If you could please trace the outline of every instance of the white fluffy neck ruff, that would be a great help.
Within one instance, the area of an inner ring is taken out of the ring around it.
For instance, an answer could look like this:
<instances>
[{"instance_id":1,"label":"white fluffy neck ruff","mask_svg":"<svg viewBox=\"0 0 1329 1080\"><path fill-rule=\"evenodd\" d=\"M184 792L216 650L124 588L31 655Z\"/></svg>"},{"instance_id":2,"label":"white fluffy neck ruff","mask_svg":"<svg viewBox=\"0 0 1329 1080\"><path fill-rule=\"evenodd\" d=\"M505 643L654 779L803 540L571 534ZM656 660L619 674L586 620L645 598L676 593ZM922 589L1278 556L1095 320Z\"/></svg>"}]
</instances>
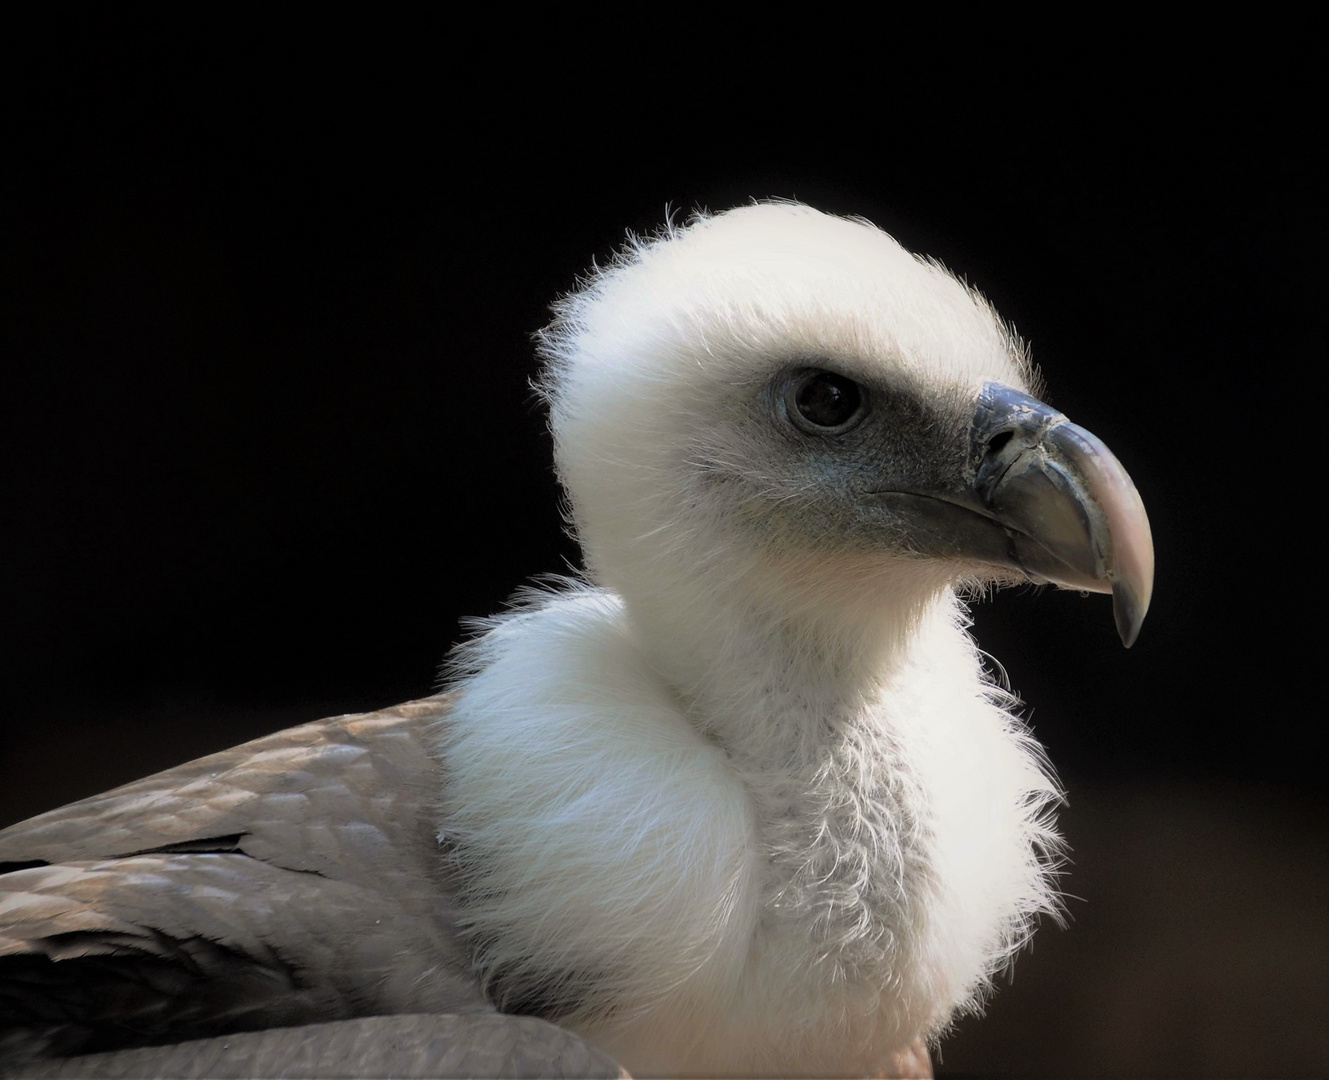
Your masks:
<instances>
[{"instance_id":1,"label":"white fluffy neck ruff","mask_svg":"<svg viewBox=\"0 0 1329 1080\"><path fill-rule=\"evenodd\" d=\"M448 771L443 823L479 968L502 1006L537 1010L593 1037L635 1073L868 1073L915 1038L936 1036L957 1011L978 1006L992 975L1027 937L1034 914L1055 908L1047 864L1057 845L1046 812L1058 795L1035 745L984 673L952 587L954 567L809 542L805 522L791 534L782 525L799 512L798 499L751 499L752 486L716 484L716 474L759 476L763 464L739 417L727 417L723 388L745 379L744 356L785 347L808 323L781 316L770 343L758 342L751 300L733 317L681 307L654 324L638 306L603 303L619 283L611 270L564 310L565 328L547 341L553 363L549 392L558 463L595 584L531 597L458 654L457 707L440 732ZM1011 368L1008 343L962 288L938 293L960 324L961 350ZM833 351L825 341L793 344L813 356Z\"/></svg>"}]
</instances>

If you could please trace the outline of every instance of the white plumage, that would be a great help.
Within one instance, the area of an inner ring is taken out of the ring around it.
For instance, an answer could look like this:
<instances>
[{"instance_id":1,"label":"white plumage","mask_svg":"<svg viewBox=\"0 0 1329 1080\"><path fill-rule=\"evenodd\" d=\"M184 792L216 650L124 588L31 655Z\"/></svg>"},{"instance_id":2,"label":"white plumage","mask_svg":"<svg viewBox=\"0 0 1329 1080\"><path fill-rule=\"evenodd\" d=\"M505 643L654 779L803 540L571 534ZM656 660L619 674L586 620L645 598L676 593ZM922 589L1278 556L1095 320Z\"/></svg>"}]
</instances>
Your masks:
<instances>
[{"instance_id":1,"label":"white plumage","mask_svg":"<svg viewBox=\"0 0 1329 1080\"><path fill-rule=\"evenodd\" d=\"M456 707L437 732L447 769L441 831L462 884L463 915L478 967L500 1007L536 1008L609 1050L634 1074L866 1074L981 1001L993 976L1057 902L1050 878L1058 849L1049 809L1060 797L1039 750L985 670L956 590L1020 575L1116 593L1137 629L1152 576L1140 570L1148 527L1132 487L1122 511L1117 465L1094 440L1090 466L1048 467L1047 431L1080 433L1048 410L1026 423L1034 378L1022 346L979 296L869 225L777 202L741 208L636 243L562 302L541 340L557 465L587 564L586 580L529 593L456 655ZM1001 507L968 515L958 534L944 515L970 504L951 480L991 460L1013 477L1032 459L1061 495L1022 486L1019 522ZM976 419L993 386L1014 392L1018 459ZM1003 552L1045 528L1054 534L1032 560ZM1028 501L1051 508L1047 526L1029 527ZM1048 556L1076 549L1069 568Z\"/></svg>"}]
</instances>

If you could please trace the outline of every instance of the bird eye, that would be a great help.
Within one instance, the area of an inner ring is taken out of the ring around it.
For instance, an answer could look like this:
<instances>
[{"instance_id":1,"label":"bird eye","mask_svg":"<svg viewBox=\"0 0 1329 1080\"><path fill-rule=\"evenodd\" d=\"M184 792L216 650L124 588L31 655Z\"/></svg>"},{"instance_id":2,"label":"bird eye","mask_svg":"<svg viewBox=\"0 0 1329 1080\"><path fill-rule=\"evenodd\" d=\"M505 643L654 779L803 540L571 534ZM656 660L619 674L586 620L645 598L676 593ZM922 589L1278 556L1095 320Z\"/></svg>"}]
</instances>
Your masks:
<instances>
[{"instance_id":1,"label":"bird eye","mask_svg":"<svg viewBox=\"0 0 1329 1080\"><path fill-rule=\"evenodd\" d=\"M838 434L848 430L856 424L866 412L864 391L858 384L840 375L825 371L812 371L795 380L789 391L789 415L797 425L807 431L820 434Z\"/></svg>"}]
</instances>

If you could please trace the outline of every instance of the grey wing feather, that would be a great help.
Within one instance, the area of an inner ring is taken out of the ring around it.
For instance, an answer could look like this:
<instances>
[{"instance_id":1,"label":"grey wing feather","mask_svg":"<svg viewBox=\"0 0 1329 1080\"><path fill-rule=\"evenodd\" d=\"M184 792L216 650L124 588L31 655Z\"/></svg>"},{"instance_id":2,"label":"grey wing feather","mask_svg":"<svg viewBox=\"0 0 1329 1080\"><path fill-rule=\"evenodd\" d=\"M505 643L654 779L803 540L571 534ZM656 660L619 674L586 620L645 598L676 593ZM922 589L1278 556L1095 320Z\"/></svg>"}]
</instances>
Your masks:
<instances>
[{"instance_id":1,"label":"grey wing feather","mask_svg":"<svg viewBox=\"0 0 1329 1080\"><path fill-rule=\"evenodd\" d=\"M491 1014L459 1016L412 1015L376 1017L233 1035L177 1044L35 1063L9 1074L16 1078L88 1078L92 1080L153 1076L180 1078L329 1078L379 1076L406 1078L461 1077L618 1077L626 1075L614 1061L573 1034L538 1019Z\"/></svg>"}]
</instances>

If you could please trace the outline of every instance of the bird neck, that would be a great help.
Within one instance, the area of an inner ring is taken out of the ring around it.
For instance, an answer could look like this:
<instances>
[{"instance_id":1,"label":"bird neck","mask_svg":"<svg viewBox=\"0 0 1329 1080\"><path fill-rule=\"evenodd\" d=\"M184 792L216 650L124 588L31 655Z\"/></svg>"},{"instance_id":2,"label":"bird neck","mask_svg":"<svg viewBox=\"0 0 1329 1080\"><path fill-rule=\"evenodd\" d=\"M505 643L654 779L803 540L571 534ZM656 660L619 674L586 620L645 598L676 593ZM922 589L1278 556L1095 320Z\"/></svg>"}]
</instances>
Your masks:
<instances>
[{"instance_id":1,"label":"bird neck","mask_svg":"<svg viewBox=\"0 0 1329 1080\"><path fill-rule=\"evenodd\" d=\"M855 739L854 731L871 720L872 704L908 657L915 628L949 590L946 577L912 572L916 562L897 574L879 574L868 590L843 589L843 568L804 573L784 568L730 576L701 573L661 597L628 599L627 608L652 662L684 704L689 721L706 736L724 747L737 764L759 770L800 771L821 769L831 748ZM835 588L817 589L817 579L835 581ZM780 583L793 579L799 585L785 590Z\"/></svg>"},{"instance_id":2,"label":"bird neck","mask_svg":"<svg viewBox=\"0 0 1329 1080\"><path fill-rule=\"evenodd\" d=\"M706 589L707 618L669 629L665 610L629 606L655 665L676 690L690 724L723 749L750 802L760 855L759 950L776 961L802 964L808 978L833 986L860 988L868 1000L900 964L890 942L915 940L932 877L921 790L928 780L918 773L917 719L909 686L921 639L928 648L938 634L953 635L955 609L945 582L897 576L894 588L874 588L868 601L845 594L830 605L807 602L797 605L765 603L739 580Z\"/></svg>"}]
</instances>

